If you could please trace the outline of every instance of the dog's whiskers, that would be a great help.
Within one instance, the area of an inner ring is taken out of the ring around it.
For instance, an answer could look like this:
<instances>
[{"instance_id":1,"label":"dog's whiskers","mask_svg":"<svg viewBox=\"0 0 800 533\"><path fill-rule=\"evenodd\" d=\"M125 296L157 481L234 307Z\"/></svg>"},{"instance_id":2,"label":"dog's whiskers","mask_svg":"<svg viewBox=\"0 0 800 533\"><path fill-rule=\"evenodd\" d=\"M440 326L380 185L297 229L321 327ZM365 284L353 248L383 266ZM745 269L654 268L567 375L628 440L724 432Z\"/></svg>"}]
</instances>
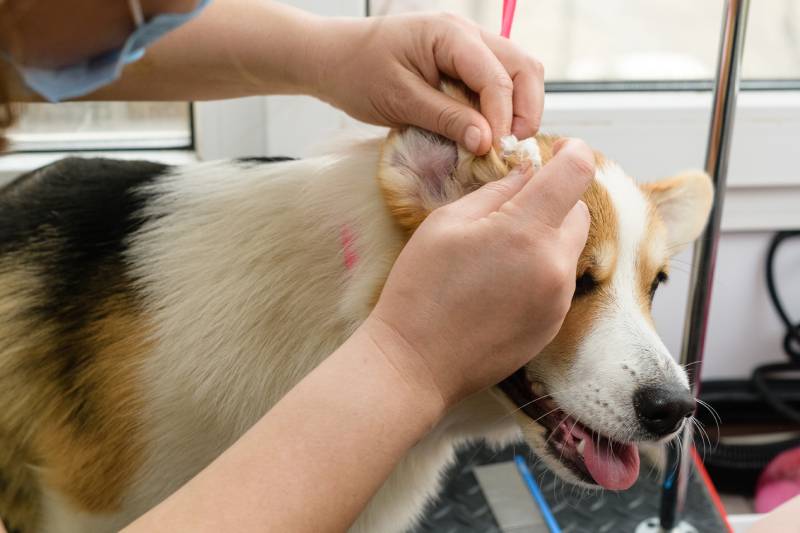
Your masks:
<instances>
[{"instance_id":1,"label":"dog's whiskers","mask_svg":"<svg viewBox=\"0 0 800 533\"><path fill-rule=\"evenodd\" d=\"M717 426L717 431L719 431L719 425L721 422L721 418L716 410L709 404L701 399L697 398L696 401L698 404L708 410L715 422Z\"/></svg>"},{"instance_id":2,"label":"dog's whiskers","mask_svg":"<svg viewBox=\"0 0 800 533\"><path fill-rule=\"evenodd\" d=\"M559 394L567 393L579 387L577 386L568 387L564 389L541 396L538 397L520 406L501 417L501 421L507 418L529 406L542 400L548 399L553 397L554 395Z\"/></svg>"}]
</instances>

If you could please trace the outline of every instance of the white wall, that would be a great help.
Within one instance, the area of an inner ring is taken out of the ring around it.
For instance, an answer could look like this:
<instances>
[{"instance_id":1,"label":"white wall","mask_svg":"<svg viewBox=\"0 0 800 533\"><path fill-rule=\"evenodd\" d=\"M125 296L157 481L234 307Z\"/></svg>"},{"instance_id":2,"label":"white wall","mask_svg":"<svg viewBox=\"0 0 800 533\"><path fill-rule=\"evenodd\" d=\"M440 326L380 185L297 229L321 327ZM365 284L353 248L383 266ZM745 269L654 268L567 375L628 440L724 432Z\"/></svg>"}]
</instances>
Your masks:
<instances>
[{"instance_id":1,"label":"white wall","mask_svg":"<svg viewBox=\"0 0 800 533\"><path fill-rule=\"evenodd\" d=\"M702 376L706 379L747 377L755 365L786 359L782 351L783 327L768 298L765 282L765 255L772 234L759 232L726 232L720 241ZM654 315L658 329L672 353L677 356L679 352L686 304L691 256L690 252L683 252L673 262L669 283L658 290L654 305ZM792 239L785 242L777 256L775 272L780 294L790 315L800 320L800 239Z\"/></svg>"}]
</instances>

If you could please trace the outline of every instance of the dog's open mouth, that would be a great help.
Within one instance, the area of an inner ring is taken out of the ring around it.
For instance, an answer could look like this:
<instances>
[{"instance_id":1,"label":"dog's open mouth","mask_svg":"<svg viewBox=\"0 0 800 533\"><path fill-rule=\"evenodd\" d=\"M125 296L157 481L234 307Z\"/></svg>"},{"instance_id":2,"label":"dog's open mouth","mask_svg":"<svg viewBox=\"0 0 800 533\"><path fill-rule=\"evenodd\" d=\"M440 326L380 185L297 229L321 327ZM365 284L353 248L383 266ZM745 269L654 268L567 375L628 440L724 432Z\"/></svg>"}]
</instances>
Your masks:
<instances>
[{"instance_id":1,"label":"dog's open mouth","mask_svg":"<svg viewBox=\"0 0 800 533\"><path fill-rule=\"evenodd\" d=\"M526 377L523 368L499 384L502 391L534 421L546 428L545 439L550 452L579 479L587 483L599 485L609 490L625 490L634 484L638 477L640 462L638 449L635 443L615 441L591 429L563 411L553 399L545 396L547 392L536 389Z\"/></svg>"}]
</instances>

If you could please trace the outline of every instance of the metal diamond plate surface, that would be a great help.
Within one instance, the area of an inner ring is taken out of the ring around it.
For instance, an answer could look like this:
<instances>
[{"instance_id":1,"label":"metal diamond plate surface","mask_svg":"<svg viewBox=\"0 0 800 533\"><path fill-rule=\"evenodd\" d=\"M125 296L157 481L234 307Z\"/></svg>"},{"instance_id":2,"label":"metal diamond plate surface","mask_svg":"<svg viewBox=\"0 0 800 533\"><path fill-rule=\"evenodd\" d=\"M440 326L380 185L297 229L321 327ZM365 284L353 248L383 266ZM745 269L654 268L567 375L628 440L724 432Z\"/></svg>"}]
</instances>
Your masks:
<instances>
[{"instance_id":1,"label":"metal diamond plate surface","mask_svg":"<svg viewBox=\"0 0 800 533\"><path fill-rule=\"evenodd\" d=\"M528 463L564 533L633 533L643 520L658 515L660 491L660 476L644 468L639 480L630 490L622 492L595 491L587 492L565 484L559 480L535 459L529 449L519 446L496 452L480 446L461 451L458 461L448 473L441 498L430 505L425 517L413 531L417 533L501 533L499 527L473 472L474 466L512 460L515 453L529 457ZM690 480L685 517L700 533L723 533L727 531L723 521L717 514L706 488L693 469ZM535 505L532 499L529 505Z\"/></svg>"}]
</instances>

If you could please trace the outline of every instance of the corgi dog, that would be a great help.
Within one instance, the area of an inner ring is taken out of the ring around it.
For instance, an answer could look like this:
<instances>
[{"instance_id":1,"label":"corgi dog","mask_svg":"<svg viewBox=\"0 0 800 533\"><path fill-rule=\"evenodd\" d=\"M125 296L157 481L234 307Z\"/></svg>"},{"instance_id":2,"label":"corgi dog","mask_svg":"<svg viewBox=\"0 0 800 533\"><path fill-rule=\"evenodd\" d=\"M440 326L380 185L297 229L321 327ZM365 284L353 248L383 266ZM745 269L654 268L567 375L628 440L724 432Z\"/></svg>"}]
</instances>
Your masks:
<instances>
[{"instance_id":1,"label":"corgi dog","mask_svg":"<svg viewBox=\"0 0 800 533\"><path fill-rule=\"evenodd\" d=\"M316 157L303 160L243 159L171 167L150 162L68 158L26 174L0 189L0 516L12 532L106 532L122 528L184 484L233 443L303 377L346 340L371 311L398 252L431 211L509 172L509 162L493 151L479 158L443 138L411 127ZM456 407L406 455L354 524L354 532L407 531L440 488L441 475L461 443L481 439L498 448L522 438L563 480L583 486L622 490L633 484L639 472L638 444L673 438L695 409L685 371L675 363L657 334L650 313L653 294L669 273L669 258L700 235L714 196L709 177L698 170L639 186L618 164L598 154L595 180L583 197L592 216L589 237L577 267L574 301L557 337L525 367L494 388L472 396ZM536 137L543 161L550 160L555 136ZM446 88L453 97L468 99L459 89Z\"/></svg>"}]
</instances>

